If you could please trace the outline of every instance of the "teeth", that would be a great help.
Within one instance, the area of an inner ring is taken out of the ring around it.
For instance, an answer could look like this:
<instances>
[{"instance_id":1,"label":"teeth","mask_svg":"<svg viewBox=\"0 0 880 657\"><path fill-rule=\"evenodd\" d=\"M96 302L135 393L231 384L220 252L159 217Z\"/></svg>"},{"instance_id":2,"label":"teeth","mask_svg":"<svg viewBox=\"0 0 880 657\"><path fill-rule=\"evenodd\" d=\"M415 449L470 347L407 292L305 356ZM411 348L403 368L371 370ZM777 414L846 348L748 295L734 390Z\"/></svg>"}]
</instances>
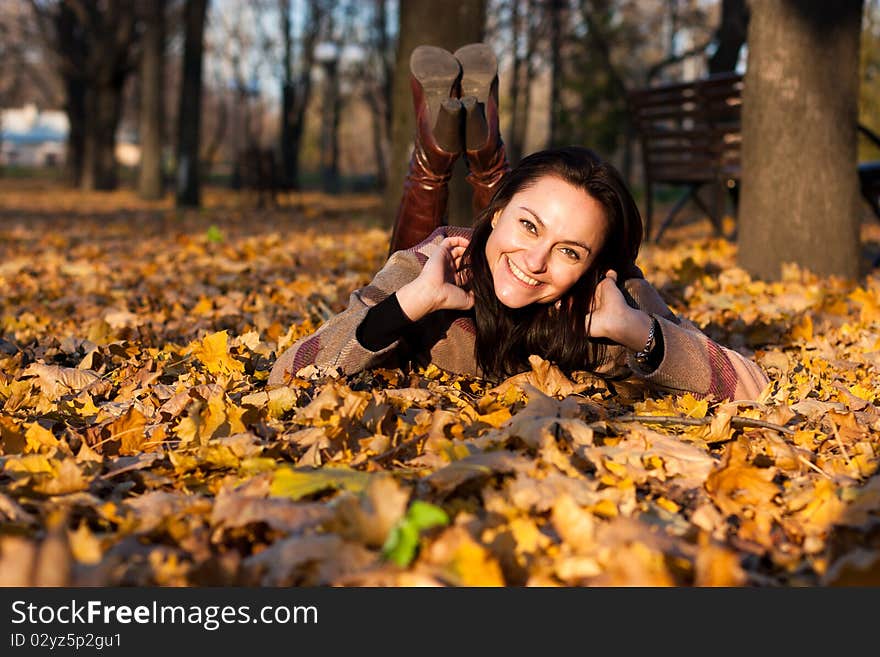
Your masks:
<instances>
[{"instance_id":1,"label":"teeth","mask_svg":"<svg viewBox=\"0 0 880 657\"><path fill-rule=\"evenodd\" d=\"M509 257L507 257L507 261L511 270L516 278L527 284L531 286L537 286L541 284L539 281L530 277L517 267Z\"/></svg>"}]
</instances>

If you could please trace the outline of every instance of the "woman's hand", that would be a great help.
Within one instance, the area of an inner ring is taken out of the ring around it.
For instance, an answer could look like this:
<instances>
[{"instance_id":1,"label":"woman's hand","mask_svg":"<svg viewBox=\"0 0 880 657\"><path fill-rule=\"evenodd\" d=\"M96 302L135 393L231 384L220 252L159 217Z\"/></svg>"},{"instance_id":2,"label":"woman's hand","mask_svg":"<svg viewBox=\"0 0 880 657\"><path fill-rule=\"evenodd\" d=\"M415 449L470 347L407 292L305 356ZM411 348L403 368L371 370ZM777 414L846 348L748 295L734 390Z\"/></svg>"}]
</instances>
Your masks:
<instances>
[{"instance_id":1,"label":"woman's hand","mask_svg":"<svg viewBox=\"0 0 880 657\"><path fill-rule=\"evenodd\" d=\"M629 305L617 284L617 272L610 269L597 285L593 299L592 310L585 318L590 337L609 339L637 352L644 348L653 319L645 313Z\"/></svg>"},{"instance_id":2,"label":"woman's hand","mask_svg":"<svg viewBox=\"0 0 880 657\"><path fill-rule=\"evenodd\" d=\"M461 288L468 282L464 278L464 274L458 271L461 264L461 259L469 242L467 238L456 236L449 236L437 245L417 278L397 291L397 297L402 309L410 320L417 321L432 312L443 309L457 309L466 310L472 308L474 301L473 292Z\"/></svg>"}]
</instances>

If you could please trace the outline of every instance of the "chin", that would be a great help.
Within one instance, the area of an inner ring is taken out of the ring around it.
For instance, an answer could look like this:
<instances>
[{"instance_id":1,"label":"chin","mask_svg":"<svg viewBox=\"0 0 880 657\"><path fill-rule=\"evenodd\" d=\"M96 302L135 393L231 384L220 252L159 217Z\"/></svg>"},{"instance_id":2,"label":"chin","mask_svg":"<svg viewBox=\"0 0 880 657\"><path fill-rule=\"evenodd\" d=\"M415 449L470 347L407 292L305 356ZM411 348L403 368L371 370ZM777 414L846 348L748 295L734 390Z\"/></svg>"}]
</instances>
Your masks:
<instances>
[{"instance_id":1,"label":"chin","mask_svg":"<svg viewBox=\"0 0 880 657\"><path fill-rule=\"evenodd\" d=\"M496 288L495 293L496 297L501 304L507 308L514 310L520 309L536 303L536 300L532 299L524 298L522 296L514 294L506 294L503 292L499 292Z\"/></svg>"}]
</instances>

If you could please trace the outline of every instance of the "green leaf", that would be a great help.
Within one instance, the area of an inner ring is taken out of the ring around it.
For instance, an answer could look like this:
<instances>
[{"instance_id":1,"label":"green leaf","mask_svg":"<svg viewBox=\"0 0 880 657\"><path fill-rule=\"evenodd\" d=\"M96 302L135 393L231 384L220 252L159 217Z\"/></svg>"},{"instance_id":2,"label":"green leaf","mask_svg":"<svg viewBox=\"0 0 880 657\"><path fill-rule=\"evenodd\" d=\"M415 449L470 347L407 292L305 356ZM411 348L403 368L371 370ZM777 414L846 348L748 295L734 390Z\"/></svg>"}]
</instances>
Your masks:
<instances>
[{"instance_id":1,"label":"green leaf","mask_svg":"<svg viewBox=\"0 0 880 657\"><path fill-rule=\"evenodd\" d=\"M370 474L343 467L325 467L317 469L297 469L287 466L282 466L275 471L270 488L270 495L277 497L288 497L294 500L331 488L348 490L354 492L360 492L364 490L369 480Z\"/></svg>"},{"instance_id":2,"label":"green leaf","mask_svg":"<svg viewBox=\"0 0 880 657\"><path fill-rule=\"evenodd\" d=\"M220 243L224 241L224 237L222 233L218 227L213 223L207 230L205 235L207 240L213 243Z\"/></svg>"},{"instance_id":3,"label":"green leaf","mask_svg":"<svg viewBox=\"0 0 880 657\"><path fill-rule=\"evenodd\" d=\"M404 517L391 530L382 549L382 553L384 558L402 567L408 566L415 557L418 549L420 532L434 527L448 524L450 520L448 514L441 508L422 501L417 500L412 503Z\"/></svg>"},{"instance_id":4,"label":"green leaf","mask_svg":"<svg viewBox=\"0 0 880 657\"><path fill-rule=\"evenodd\" d=\"M416 499L410 506L405 517L419 530L428 529L435 526L444 525L448 524L450 519L447 513L440 507Z\"/></svg>"}]
</instances>

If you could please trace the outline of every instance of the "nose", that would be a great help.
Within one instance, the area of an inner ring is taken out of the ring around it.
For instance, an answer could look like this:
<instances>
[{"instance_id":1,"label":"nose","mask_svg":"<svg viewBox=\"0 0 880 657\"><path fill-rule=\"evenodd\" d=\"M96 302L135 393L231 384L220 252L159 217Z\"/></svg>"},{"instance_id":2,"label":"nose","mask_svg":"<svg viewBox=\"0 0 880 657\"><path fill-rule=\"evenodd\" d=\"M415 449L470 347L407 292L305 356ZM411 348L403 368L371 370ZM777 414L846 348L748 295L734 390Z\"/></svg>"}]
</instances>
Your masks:
<instances>
[{"instance_id":1,"label":"nose","mask_svg":"<svg viewBox=\"0 0 880 657\"><path fill-rule=\"evenodd\" d=\"M535 244L529 249L525 250L524 261L531 273L541 273L545 271L547 266L547 262L549 257L549 250L544 244Z\"/></svg>"}]
</instances>

